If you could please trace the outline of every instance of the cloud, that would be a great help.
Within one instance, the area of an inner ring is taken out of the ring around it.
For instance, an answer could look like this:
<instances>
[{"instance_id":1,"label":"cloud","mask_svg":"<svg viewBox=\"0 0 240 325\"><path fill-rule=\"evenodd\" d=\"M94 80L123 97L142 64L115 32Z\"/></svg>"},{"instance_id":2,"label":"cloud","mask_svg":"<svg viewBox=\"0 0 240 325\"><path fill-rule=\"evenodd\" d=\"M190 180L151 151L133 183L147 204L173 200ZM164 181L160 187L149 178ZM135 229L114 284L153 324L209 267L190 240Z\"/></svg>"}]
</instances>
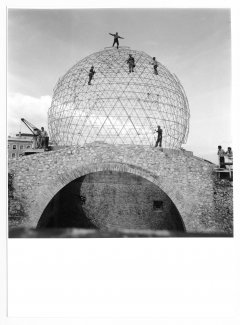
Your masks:
<instances>
[{"instance_id":1,"label":"cloud","mask_svg":"<svg viewBox=\"0 0 240 325\"><path fill-rule=\"evenodd\" d=\"M21 122L21 118L24 118L37 127L43 126L47 128L47 113L49 108L51 104L51 97L47 95L48 96L42 96L38 98L26 95L19 93L8 93L7 109L8 121L7 120L8 128L8 135L14 135L20 131L23 132L27 132L29 131L25 125Z\"/></svg>"}]
</instances>

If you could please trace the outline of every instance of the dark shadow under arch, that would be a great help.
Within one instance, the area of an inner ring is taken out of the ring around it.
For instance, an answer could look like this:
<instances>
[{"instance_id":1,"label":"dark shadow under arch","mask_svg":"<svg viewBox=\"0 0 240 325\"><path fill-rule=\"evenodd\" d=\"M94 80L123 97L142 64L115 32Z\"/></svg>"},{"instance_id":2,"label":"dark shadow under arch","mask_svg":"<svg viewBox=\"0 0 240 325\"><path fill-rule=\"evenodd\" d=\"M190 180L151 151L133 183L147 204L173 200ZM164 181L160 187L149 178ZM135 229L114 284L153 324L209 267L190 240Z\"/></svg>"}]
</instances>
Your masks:
<instances>
[{"instance_id":1,"label":"dark shadow under arch","mask_svg":"<svg viewBox=\"0 0 240 325\"><path fill-rule=\"evenodd\" d=\"M143 177L132 174L128 172L113 171L107 171L96 172L87 174L72 181L59 191L48 204L41 216L36 228L67 227L72 227L104 230L114 228L168 230L185 232L185 227L182 218L176 207L169 197L159 187Z\"/></svg>"}]
</instances>

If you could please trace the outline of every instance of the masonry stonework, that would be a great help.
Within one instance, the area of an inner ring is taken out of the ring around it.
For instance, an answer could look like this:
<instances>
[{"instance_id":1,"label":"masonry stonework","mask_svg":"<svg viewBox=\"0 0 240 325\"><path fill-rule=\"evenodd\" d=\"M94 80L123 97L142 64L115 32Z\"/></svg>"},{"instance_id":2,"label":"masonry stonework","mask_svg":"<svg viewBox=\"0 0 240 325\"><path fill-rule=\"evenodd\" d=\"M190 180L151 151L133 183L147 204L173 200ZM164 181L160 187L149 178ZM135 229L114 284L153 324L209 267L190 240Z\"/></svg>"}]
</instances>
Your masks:
<instances>
[{"instance_id":1,"label":"masonry stonework","mask_svg":"<svg viewBox=\"0 0 240 325\"><path fill-rule=\"evenodd\" d=\"M145 230L157 230L184 231L184 227L180 216L176 208L168 196L156 185L142 177L124 172L106 171L87 174L71 182L55 195L48 205L38 223L38 228L55 227L65 227L96 228L100 230L124 229Z\"/></svg>"},{"instance_id":2,"label":"masonry stonework","mask_svg":"<svg viewBox=\"0 0 240 325\"><path fill-rule=\"evenodd\" d=\"M101 229L123 228L128 229L152 229L179 230L178 221L179 215L177 210L168 196L157 186L151 182L139 176L124 172L108 171L102 171L104 172L92 173L82 179L80 192L86 199L86 203L83 205L86 210L90 220ZM161 209L154 208L154 202L158 202L162 203Z\"/></svg>"},{"instance_id":3,"label":"masonry stonework","mask_svg":"<svg viewBox=\"0 0 240 325\"><path fill-rule=\"evenodd\" d=\"M186 232L223 232L227 234L232 234L232 187L230 182L226 180L223 186L213 171L215 165L180 150L173 150L127 145L113 145L97 142L81 147L70 147L60 150L22 157L16 160L9 160L9 173L12 178L12 187L16 197L24 208L18 225L29 227L36 227L43 212L53 197L69 183L81 177L92 173L108 171L120 173L129 173L144 178L163 191L175 206L182 219ZM10 199L10 209L12 203Z\"/></svg>"}]
</instances>

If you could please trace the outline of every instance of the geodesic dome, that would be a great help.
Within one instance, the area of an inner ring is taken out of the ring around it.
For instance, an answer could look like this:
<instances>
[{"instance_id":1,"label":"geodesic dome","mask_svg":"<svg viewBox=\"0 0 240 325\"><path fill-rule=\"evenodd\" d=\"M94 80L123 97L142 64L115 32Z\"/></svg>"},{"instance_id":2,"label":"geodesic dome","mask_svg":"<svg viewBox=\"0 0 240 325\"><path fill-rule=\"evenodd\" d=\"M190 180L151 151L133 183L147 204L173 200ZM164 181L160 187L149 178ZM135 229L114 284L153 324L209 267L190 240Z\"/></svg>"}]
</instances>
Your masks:
<instances>
[{"instance_id":1,"label":"geodesic dome","mask_svg":"<svg viewBox=\"0 0 240 325\"><path fill-rule=\"evenodd\" d=\"M51 140L59 145L82 145L95 141L101 141L116 144L155 145L156 135L155 130L159 124L163 130L162 146L169 148L180 148L182 144L186 142L189 126L189 106L184 90L176 76L168 71L162 64L158 62L158 75L154 74L151 56L141 51L132 50L126 46L118 48L106 48L100 52L94 53L83 59L73 66L58 82L54 90L51 107L48 112L48 126ZM135 60L134 72L130 73L127 62L130 53ZM91 85L88 85L88 75L92 64L96 72Z\"/></svg>"}]
</instances>

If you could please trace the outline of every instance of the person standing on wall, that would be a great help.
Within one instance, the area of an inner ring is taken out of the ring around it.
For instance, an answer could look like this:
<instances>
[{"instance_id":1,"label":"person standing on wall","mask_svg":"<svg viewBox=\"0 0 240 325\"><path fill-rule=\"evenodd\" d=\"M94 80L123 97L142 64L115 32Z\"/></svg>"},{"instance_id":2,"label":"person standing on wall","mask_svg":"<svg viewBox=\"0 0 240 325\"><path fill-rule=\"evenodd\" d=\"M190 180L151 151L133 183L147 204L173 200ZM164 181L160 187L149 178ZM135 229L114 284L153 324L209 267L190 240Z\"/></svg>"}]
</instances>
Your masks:
<instances>
[{"instance_id":1,"label":"person standing on wall","mask_svg":"<svg viewBox=\"0 0 240 325\"><path fill-rule=\"evenodd\" d=\"M37 144L37 148L38 150L41 146L41 132L38 128L37 131L37 141L36 146Z\"/></svg>"},{"instance_id":2,"label":"person standing on wall","mask_svg":"<svg viewBox=\"0 0 240 325\"><path fill-rule=\"evenodd\" d=\"M155 146L156 147L157 147L159 143L159 147L162 147L162 130L160 126L158 124L157 130L154 131L158 133L157 140Z\"/></svg>"},{"instance_id":3,"label":"person standing on wall","mask_svg":"<svg viewBox=\"0 0 240 325\"><path fill-rule=\"evenodd\" d=\"M233 159L233 155L232 148L230 147L228 147L226 154L229 160L232 160Z\"/></svg>"},{"instance_id":4,"label":"person standing on wall","mask_svg":"<svg viewBox=\"0 0 240 325\"><path fill-rule=\"evenodd\" d=\"M108 33L112 36L114 36L114 41L112 46L113 48L116 42L117 46L117 50L119 46L119 42L118 39L121 38L119 39L124 39L124 38L119 36L117 31L116 34Z\"/></svg>"},{"instance_id":5,"label":"person standing on wall","mask_svg":"<svg viewBox=\"0 0 240 325\"><path fill-rule=\"evenodd\" d=\"M231 147L228 147L227 151L225 153L226 159L226 163L227 161L228 165L233 165L233 152Z\"/></svg>"},{"instance_id":6,"label":"person standing on wall","mask_svg":"<svg viewBox=\"0 0 240 325\"><path fill-rule=\"evenodd\" d=\"M47 145L47 141L48 135L46 131L45 131L43 127L41 127L41 148L46 149Z\"/></svg>"},{"instance_id":7,"label":"person standing on wall","mask_svg":"<svg viewBox=\"0 0 240 325\"><path fill-rule=\"evenodd\" d=\"M39 148L40 144L40 130L36 128L34 128L33 133L34 133L33 138L32 149L36 149Z\"/></svg>"},{"instance_id":8,"label":"person standing on wall","mask_svg":"<svg viewBox=\"0 0 240 325\"><path fill-rule=\"evenodd\" d=\"M224 159L225 153L221 146L219 144L218 149L218 153L217 153L219 157L219 164L220 168L226 168L225 163L225 157Z\"/></svg>"}]
</instances>

